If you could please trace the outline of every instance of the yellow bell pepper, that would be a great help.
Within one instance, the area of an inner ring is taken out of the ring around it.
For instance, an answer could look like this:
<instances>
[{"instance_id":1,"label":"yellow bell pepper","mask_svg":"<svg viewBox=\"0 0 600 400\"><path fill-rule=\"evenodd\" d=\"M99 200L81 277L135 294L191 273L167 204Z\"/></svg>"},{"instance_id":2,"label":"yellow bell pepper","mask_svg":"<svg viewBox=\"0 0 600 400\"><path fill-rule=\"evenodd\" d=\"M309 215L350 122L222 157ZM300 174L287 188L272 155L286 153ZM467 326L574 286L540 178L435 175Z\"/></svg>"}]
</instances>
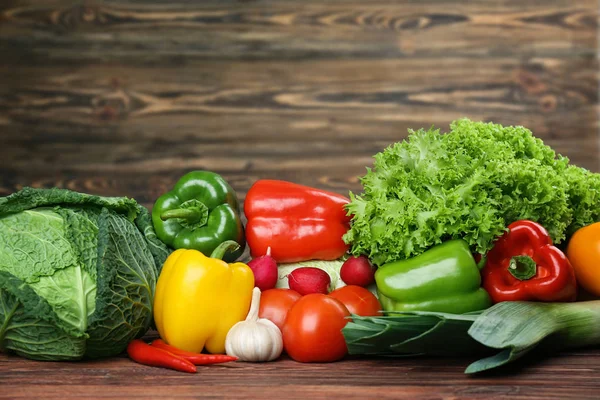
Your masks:
<instances>
[{"instance_id":1,"label":"yellow bell pepper","mask_svg":"<svg viewBox=\"0 0 600 400\"><path fill-rule=\"evenodd\" d=\"M209 258L196 250L178 249L167 258L157 283L154 304L154 317L156 326L161 338L171 345L186 351L201 352L205 347L208 352L216 354L225 352L225 341L227 333L234 324L244 319L249 311L254 283L254 275L249 266L240 262L229 264L221 260L225 252L239 245L233 241L226 241L217 247Z\"/></svg>"}]
</instances>

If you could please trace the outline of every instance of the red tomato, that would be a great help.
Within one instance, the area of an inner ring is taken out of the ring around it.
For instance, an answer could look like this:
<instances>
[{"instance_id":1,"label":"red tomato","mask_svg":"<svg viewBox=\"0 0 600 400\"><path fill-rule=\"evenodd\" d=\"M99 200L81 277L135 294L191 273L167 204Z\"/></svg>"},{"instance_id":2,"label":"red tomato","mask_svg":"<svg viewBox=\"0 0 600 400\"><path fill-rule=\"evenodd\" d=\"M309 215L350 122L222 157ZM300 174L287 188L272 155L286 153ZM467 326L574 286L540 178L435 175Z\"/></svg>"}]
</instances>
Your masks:
<instances>
[{"instance_id":1,"label":"red tomato","mask_svg":"<svg viewBox=\"0 0 600 400\"><path fill-rule=\"evenodd\" d=\"M354 285L349 285L337 289L328 294L330 296L335 298L345 305L349 312L361 316L377 316L382 315L381 311L381 306L374 294L365 288Z\"/></svg>"},{"instance_id":2,"label":"red tomato","mask_svg":"<svg viewBox=\"0 0 600 400\"><path fill-rule=\"evenodd\" d=\"M283 341L285 350L292 359L301 362L330 362L339 360L344 357L347 352L347 348L344 337L341 331L348 321L346 317L350 315L346 307L338 300L327 295L316 293L306 295L296 302L289 311L283 328Z\"/></svg>"},{"instance_id":3,"label":"red tomato","mask_svg":"<svg viewBox=\"0 0 600 400\"><path fill-rule=\"evenodd\" d=\"M272 288L261 293L259 312L259 318L265 318L270 320L282 330L288 311L296 301L302 297L299 293L290 289Z\"/></svg>"}]
</instances>

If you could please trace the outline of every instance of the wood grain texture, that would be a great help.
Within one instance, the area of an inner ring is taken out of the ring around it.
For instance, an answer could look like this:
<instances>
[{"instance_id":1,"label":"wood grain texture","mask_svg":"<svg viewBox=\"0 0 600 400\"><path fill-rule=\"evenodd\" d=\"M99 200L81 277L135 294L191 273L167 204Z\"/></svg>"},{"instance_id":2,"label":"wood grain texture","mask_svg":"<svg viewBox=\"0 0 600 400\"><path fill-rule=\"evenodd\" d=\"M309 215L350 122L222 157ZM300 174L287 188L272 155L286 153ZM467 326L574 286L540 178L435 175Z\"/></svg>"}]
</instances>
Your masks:
<instances>
[{"instance_id":1,"label":"wood grain texture","mask_svg":"<svg viewBox=\"0 0 600 400\"><path fill-rule=\"evenodd\" d=\"M60 363L27 361L11 356L0 355L0 399L42 398L51 399L106 398L158 398L167 399L190 398L225 398L248 399L265 398L304 399L308 398L323 399L339 398L356 399L497 399L597 399L597 375L600 371L600 352L594 349L583 352L572 352L544 359L530 357L516 366L497 372L468 377L463 372L470 359L409 358L405 359L348 359L341 362L324 364L299 364L285 357L275 362L256 364L238 362L199 368L198 373L193 375L135 364L125 357L89 362L64 362Z\"/></svg>"},{"instance_id":2,"label":"wood grain texture","mask_svg":"<svg viewBox=\"0 0 600 400\"><path fill-rule=\"evenodd\" d=\"M451 58L431 67L429 61L411 59L376 62L355 61L338 64L334 61L296 64L292 62L236 63L207 63L177 69L179 75L171 74L171 68L106 67L70 68L29 67L2 71L10 78L2 91L4 103L0 103L0 119L7 121L2 127L6 145L0 148L0 156L9 168L37 176L52 176L76 173L167 174L174 177L187 169L204 168L213 169L232 178L239 170L256 177L281 174L286 178L309 172L322 174L316 181L356 182L376 152L405 137L409 128L429 127L432 123L445 130L451 120L461 117L527 126L548 144L577 163L598 171L597 110L596 76L585 61L574 62L538 58L526 64L510 59L485 60L475 65L467 60ZM358 79L353 72L357 70L365 71ZM360 189L354 185L341 190Z\"/></svg>"},{"instance_id":3,"label":"wood grain texture","mask_svg":"<svg viewBox=\"0 0 600 400\"><path fill-rule=\"evenodd\" d=\"M361 191L360 180L375 153L406 137L408 130L434 125L445 131L452 120L462 117L528 127L547 144L583 167L600 173L598 77L598 5L596 0L372 0L285 0L207 1L109 0L5 0L0 2L0 197L26 186L59 187L103 195L133 197L148 207L190 169L209 169L222 174L243 199L252 182L262 178L284 179L345 194ZM546 358L533 358L491 374L468 378L462 372L470 360L426 359L350 359L334 364L298 364L288 359L266 364L236 364L202 368L197 376L136 365L123 357L84 363L38 363L0 354L0 398L254 398L268 396L280 398L567 399L599 398L600 349L588 349Z\"/></svg>"},{"instance_id":4,"label":"wood grain texture","mask_svg":"<svg viewBox=\"0 0 600 400\"><path fill-rule=\"evenodd\" d=\"M41 67L4 68L0 73L7 78L0 94L0 125L5 144L0 147L0 158L9 177L0 187L3 194L16 190L19 183L59 185L66 179L77 190L102 189L113 195L124 194L139 198L146 206L188 169L211 169L223 174L242 195L252 182L261 177L294 180L347 194L348 190L361 191L358 179L372 163L372 155L407 136L407 130L434 125L446 130L451 120L464 116L474 119L525 125L548 144L577 164L598 172L597 77L591 66L596 62L536 58L526 62L508 58L482 60L476 63L456 57L435 63L422 59L364 61L256 62L207 62L179 68L144 68L135 66Z\"/></svg>"},{"instance_id":5,"label":"wood grain texture","mask_svg":"<svg viewBox=\"0 0 600 400\"><path fill-rule=\"evenodd\" d=\"M135 63L159 63L182 64L191 59L255 59L360 58L393 58L411 56L441 56L451 54L472 57L507 55L544 56L568 53L572 56L591 55L595 52L596 2L591 0L513 1L492 2L483 0L465 2L451 1L376 1L367 3L356 1L261 1L239 2L230 1L176 2L169 4L156 1L134 2L111 1L74 3L65 0L25 3L7 7L1 16L8 23L0 30L3 45L12 51L14 57L8 60L18 63L24 59L29 63L37 60L56 63L82 62L103 62L117 60ZM34 35L25 35L33 30Z\"/></svg>"}]
</instances>

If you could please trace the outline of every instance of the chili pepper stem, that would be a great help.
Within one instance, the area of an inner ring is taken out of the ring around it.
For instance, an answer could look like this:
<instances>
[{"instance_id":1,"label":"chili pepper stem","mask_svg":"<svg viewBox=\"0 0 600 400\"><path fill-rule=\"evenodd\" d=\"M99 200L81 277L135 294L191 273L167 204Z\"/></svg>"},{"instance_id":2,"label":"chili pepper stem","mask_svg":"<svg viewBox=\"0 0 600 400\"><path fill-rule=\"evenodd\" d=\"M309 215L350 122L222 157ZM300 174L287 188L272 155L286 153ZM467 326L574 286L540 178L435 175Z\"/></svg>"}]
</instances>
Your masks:
<instances>
[{"instance_id":1,"label":"chili pepper stem","mask_svg":"<svg viewBox=\"0 0 600 400\"><path fill-rule=\"evenodd\" d=\"M236 242L232 240L229 240L222 243L214 249L215 250L211 253L210 258L217 259L222 259L225 254L227 251L234 252L239 249L240 245Z\"/></svg>"}]
</instances>

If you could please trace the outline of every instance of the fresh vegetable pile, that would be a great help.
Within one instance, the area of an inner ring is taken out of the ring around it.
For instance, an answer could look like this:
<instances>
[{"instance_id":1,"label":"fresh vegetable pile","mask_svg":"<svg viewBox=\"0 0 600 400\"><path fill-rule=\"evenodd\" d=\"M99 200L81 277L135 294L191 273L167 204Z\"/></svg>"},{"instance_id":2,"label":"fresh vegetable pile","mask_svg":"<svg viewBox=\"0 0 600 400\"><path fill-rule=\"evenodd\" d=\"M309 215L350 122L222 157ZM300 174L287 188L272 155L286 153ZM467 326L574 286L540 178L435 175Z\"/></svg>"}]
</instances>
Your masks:
<instances>
[{"instance_id":1,"label":"fresh vegetable pile","mask_svg":"<svg viewBox=\"0 0 600 400\"><path fill-rule=\"evenodd\" d=\"M572 165L524 128L462 120L452 123L449 133L421 129L376 155L374 165L361 180L364 192L347 197L285 181L257 180L244 198L245 227L236 193L223 177L211 171L192 171L181 178L173 189L158 198L151 214L132 199L99 197L58 189L26 189L0 200L0 349L35 359L61 360L115 355L126 350L131 359L141 364L195 373L198 366L228 362L266 362L276 360L284 353L297 362L333 362L354 355L416 356L421 355L482 357L467 368L466 373L479 372L507 364L532 351L600 345L600 175ZM141 339L153 321L160 338L149 344ZM239 259L248 245L251 259Z\"/></svg>"}]
</instances>

